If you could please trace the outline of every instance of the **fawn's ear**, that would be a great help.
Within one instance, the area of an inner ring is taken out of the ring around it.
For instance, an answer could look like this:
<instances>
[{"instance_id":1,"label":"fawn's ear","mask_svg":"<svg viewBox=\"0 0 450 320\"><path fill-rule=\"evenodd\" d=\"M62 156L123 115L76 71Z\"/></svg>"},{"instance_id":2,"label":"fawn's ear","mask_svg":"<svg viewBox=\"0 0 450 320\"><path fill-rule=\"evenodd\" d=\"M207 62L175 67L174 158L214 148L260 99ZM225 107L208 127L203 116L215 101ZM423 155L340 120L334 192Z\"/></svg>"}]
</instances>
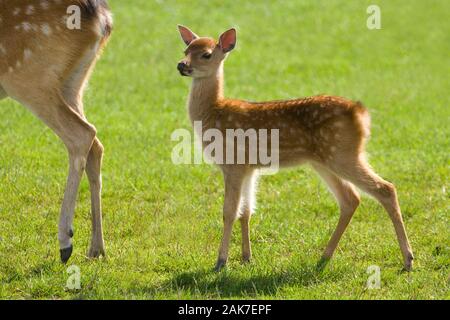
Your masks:
<instances>
[{"instance_id":1,"label":"fawn's ear","mask_svg":"<svg viewBox=\"0 0 450 320\"><path fill-rule=\"evenodd\" d=\"M236 29L233 28L228 30L223 33L222 34L219 39L219 46L222 50L225 53L229 52L235 48L236 42L237 38Z\"/></svg>"},{"instance_id":2,"label":"fawn's ear","mask_svg":"<svg viewBox=\"0 0 450 320\"><path fill-rule=\"evenodd\" d=\"M178 25L178 29L180 33L182 40L186 43L184 44L189 45L191 42L199 37L188 28L181 25Z\"/></svg>"}]
</instances>

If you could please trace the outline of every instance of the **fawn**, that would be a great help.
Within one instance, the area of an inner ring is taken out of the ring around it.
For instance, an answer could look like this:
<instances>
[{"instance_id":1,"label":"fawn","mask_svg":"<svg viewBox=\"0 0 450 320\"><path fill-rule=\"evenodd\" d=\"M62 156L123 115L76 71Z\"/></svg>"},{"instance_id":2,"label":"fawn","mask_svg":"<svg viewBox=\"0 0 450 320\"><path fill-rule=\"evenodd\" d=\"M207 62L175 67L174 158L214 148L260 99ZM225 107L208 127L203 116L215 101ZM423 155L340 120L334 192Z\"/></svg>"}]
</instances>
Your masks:
<instances>
[{"instance_id":1,"label":"fawn","mask_svg":"<svg viewBox=\"0 0 450 320\"><path fill-rule=\"evenodd\" d=\"M255 103L242 100L224 98L224 61L228 54L236 45L236 29L231 29L223 33L218 41L208 37L199 37L187 28L179 24L178 28L182 39L187 46L184 59L179 62L177 67L181 75L193 77L188 102L188 110L191 122L201 121L204 129L213 128L223 132L227 129L246 129L279 128L279 166L285 167L309 162L327 184L337 200L340 208L340 217L336 228L324 252L319 265L323 266L332 256L360 201L356 186L371 195L383 205L392 220L403 256L405 270L411 270L413 255L405 229L394 185L382 179L369 166L364 155L365 144L370 132L370 120L368 112L361 103L334 96L317 96L301 99ZM223 212L224 230L215 271L224 267L227 261L232 227L236 219L240 220L242 232L242 257L244 262L250 261L251 255L249 228L250 219L255 207L256 182L259 171L265 167L260 163L228 164L219 164L224 176L225 190Z\"/></svg>"},{"instance_id":2,"label":"fawn","mask_svg":"<svg viewBox=\"0 0 450 320\"><path fill-rule=\"evenodd\" d=\"M93 258L105 254L102 227L101 200L101 170L103 147L96 135L96 129L87 120L84 114L82 99L85 86L95 63L110 35L112 27L111 13L105 0L26 0L20 1L0 0L0 100L9 96L25 106L39 118L61 138L67 148L69 157L69 172L60 217L58 236L60 247L60 257L63 263L67 262L73 251L72 241L73 233L72 225L78 188L83 172L86 171L90 184L92 212L92 238L88 256ZM80 12L80 28L68 28L68 8L75 6Z\"/></svg>"}]
</instances>

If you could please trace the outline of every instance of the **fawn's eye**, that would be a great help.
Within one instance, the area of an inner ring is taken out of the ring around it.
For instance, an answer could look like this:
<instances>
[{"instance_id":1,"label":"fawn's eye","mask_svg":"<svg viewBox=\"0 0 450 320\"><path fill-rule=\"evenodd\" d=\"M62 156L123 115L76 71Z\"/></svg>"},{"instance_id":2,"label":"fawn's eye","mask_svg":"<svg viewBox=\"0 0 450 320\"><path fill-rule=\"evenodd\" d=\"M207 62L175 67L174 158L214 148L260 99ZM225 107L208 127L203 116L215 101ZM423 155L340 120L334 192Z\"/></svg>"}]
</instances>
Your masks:
<instances>
[{"instance_id":1,"label":"fawn's eye","mask_svg":"<svg viewBox=\"0 0 450 320\"><path fill-rule=\"evenodd\" d=\"M203 59L210 59L212 55L211 53L204 53L202 56Z\"/></svg>"}]
</instances>

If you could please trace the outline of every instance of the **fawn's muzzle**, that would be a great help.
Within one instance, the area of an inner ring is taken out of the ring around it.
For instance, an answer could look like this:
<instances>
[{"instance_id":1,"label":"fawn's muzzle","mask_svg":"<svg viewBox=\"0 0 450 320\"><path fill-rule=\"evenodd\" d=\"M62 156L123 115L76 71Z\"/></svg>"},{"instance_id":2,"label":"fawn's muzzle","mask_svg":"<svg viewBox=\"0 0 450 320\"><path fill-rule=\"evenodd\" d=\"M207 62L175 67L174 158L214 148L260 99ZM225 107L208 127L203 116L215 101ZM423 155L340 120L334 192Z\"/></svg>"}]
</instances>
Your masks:
<instances>
[{"instance_id":1,"label":"fawn's muzzle","mask_svg":"<svg viewBox=\"0 0 450 320\"><path fill-rule=\"evenodd\" d=\"M178 62L177 68L181 75L184 76L188 76L191 72L188 67L186 63L182 62L180 62L179 64Z\"/></svg>"}]
</instances>

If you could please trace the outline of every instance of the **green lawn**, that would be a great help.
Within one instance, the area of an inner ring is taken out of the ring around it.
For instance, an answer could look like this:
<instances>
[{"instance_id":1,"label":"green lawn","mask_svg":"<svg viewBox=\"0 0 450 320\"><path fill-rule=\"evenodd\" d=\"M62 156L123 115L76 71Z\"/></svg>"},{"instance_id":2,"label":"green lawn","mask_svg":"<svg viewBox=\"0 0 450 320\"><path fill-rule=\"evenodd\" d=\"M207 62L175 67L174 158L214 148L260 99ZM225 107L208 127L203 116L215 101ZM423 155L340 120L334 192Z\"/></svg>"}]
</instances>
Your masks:
<instances>
[{"instance_id":1,"label":"green lawn","mask_svg":"<svg viewBox=\"0 0 450 320\"><path fill-rule=\"evenodd\" d=\"M96 127L106 150L103 172L104 223L107 258L92 262L85 258L90 238L90 206L87 178L82 181L75 221L74 254L69 262L80 267L82 287L78 292L66 289L67 267L59 263L57 223L67 171L67 158L64 146L53 133L22 107L10 100L0 102L0 298L67 299L135 299L269 298L282 299L449 299L450 241L449 179L450 175L449 20L450 2L445 0L310 1L191 1L109 0L116 19L113 37L94 73L85 100L87 116ZM412 273L401 272L402 260L392 225L385 211L372 199L365 197L342 240L333 260L323 272L316 271L315 265L338 220L338 208L325 186L307 166L262 178L257 211L252 220L253 263L240 265L240 229L236 223L228 268L219 274L212 272L222 231L223 182L219 170L209 165L172 165L170 134L177 128L191 128L185 108L190 80L179 76L175 66L184 49L176 28L178 23L190 26L197 34L216 36L232 25L238 29L238 46L226 62L226 95L253 100L281 99L326 93L363 101L372 114L372 137L368 145L369 159L376 171L397 186L406 226L415 255L415 267ZM366 7L374 2L381 7L382 30L368 30ZM381 289L366 290L367 268L377 264L381 270Z\"/></svg>"}]
</instances>

